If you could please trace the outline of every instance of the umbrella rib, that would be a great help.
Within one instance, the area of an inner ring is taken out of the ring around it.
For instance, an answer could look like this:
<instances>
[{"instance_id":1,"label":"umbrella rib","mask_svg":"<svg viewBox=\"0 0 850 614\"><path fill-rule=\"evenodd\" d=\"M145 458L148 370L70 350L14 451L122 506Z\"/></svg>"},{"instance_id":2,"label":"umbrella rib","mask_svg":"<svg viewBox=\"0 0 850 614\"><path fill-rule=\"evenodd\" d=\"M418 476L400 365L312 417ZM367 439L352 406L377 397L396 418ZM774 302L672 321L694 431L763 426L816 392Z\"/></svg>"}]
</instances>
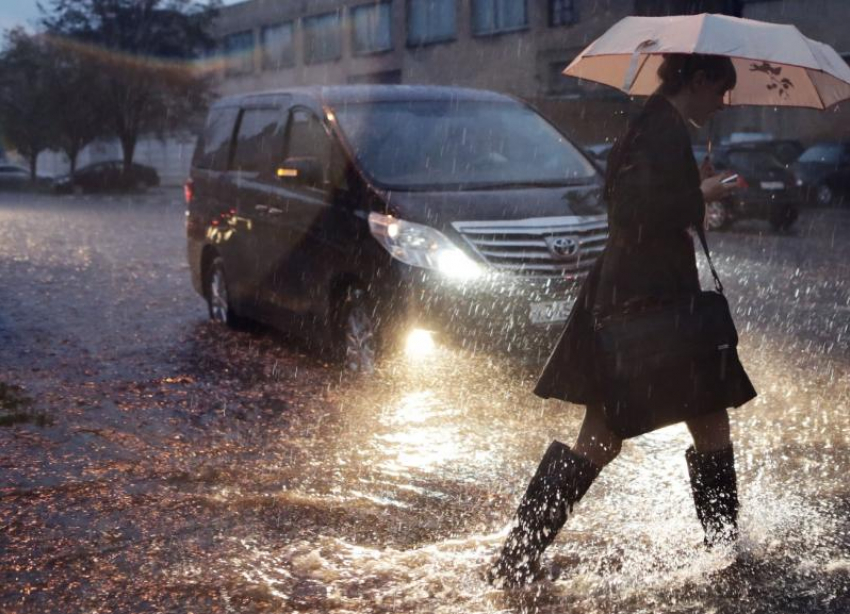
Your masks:
<instances>
[{"instance_id":1,"label":"umbrella rib","mask_svg":"<svg viewBox=\"0 0 850 614\"><path fill-rule=\"evenodd\" d=\"M809 69L805 69L806 74L813 88L819 99L821 105L821 109L824 110L828 107L827 106L824 101L819 88L817 86L809 73Z\"/></svg>"},{"instance_id":2,"label":"umbrella rib","mask_svg":"<svg viewBox=\"0 0 850 614\"><path fill-rule=\"evenodd\" d=\"M644 54L641 62L637 70L630 86L630 90L634 88L634 86L637 82L640 75L651 54ZM627 92L627 94L631 95L631 91Z\"/></svg>"}]
</instances>

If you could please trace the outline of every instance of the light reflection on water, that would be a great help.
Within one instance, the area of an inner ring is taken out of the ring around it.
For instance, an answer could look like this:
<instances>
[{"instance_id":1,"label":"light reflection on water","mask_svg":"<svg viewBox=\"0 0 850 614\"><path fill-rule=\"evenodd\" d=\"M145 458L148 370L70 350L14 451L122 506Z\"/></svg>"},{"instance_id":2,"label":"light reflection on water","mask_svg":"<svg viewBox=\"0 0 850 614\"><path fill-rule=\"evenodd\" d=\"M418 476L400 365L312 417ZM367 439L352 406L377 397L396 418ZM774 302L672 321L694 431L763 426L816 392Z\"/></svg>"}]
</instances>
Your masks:
<instances>
[{"instance_id":1,"label":"light reflection on water","mask_svg":"<svg viewBox=\"0 0 850 614\"><path fill-rule=\"evenodd\" d=\"M484 570L501 545L506 525L544 448L553 437L571 443L582 416L579 409L531 397L526 373L487 358L439 348L429 362L383 364L375 379L348 382L336 393L344 402L349 431L325 462L348 468L341 481L324 485L334 496L293 491L280 495L283 509L299 504L347 515L351 525L370 525L368 540L340 531L313 531L303 538L273 544L244 542L235 567L244 579L297 612L418 612L464 614L471 612L608 613L668 612L686 614L707 612L812 614L850 612L850 571L847 476L850 428L848 380L832 380L829 386L803 385L801 367L763 345L756 356L743 356L763 396L732 415L739 464L742 538L736 550L706 552L691 500L684 453L691 441L685 426L676 425L625 443L621 456L605 470L547 555L548 568L558 579L515 594L492 590L483 579Z\"/></svg>"},{"instance_id":2,"label":"light reflection on water","mask_svg":"<svg viewBox=\"0 0 850 614\"><path fill-rule=\"evenodd\" d=\"M451 420L453 411L449 408L441 409L443 405L437 395L430 391L419 391L406 394L384 414L382 422L391 428L387 431L375 435L376 452L387 459L380 465L394 475L410 470L429 471L438 469L440 465L453 462L462 454L463 446L458 433Z\"/></svg>"}]
</instances>

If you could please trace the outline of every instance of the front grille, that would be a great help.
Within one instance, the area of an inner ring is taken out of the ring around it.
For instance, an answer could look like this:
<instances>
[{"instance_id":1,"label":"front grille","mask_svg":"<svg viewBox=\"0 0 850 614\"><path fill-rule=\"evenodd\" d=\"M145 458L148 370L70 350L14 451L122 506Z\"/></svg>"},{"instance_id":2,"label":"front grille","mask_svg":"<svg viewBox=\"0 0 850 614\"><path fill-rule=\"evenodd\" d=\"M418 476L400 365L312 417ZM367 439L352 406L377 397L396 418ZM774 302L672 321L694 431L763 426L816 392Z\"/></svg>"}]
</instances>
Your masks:
<instances>
[{"instance_id":1,"label":"front grille","mask_svg":"<svg viewBox=\"0 0 850 614\"><path fill-rule=\"evenodd\" d=\"M604 248L608 236L606 215L591 216L566 216L504 221L474 221L454 222L453 226L480 257L496 269L518 275L537 277L577 278L586 274Z\"/></svg>"}]
</instances>

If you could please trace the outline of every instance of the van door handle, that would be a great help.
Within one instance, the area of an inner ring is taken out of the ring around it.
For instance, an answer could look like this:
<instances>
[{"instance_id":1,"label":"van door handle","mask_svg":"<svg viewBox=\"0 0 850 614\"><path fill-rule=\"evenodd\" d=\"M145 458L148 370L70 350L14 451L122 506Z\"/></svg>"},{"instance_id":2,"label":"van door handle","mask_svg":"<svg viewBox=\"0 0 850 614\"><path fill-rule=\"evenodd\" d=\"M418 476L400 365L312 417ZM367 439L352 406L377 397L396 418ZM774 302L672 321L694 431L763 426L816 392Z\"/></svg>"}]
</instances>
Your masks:
<instances>
[{"instance_id":1,"label":"van door handle","mask_svg":"<svg viewBox=\"0 0 850 614\"><path fill-rule=\"evenodd\" d=\"M282 214L283 210L273 207L269 207L268 209L268 213L273 215Z\"/></svg>"},{"instance_id":2,"label":"van door handle","mask_svg":"<svg viewBox=\"0 0 850 614\"><path fill-rule=\"evenodd\" d=\"M253 208L258 212L267 212L269 209L268 205L258 204Z\"/></svg>"}]
</instances>

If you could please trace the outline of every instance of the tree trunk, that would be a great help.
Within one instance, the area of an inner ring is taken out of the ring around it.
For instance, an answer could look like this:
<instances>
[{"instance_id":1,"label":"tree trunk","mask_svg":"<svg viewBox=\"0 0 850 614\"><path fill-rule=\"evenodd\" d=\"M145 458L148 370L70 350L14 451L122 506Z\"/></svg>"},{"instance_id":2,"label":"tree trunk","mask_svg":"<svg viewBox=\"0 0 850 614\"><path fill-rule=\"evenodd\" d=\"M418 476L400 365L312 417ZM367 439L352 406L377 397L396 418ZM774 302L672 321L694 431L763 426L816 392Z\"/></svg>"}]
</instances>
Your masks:
<instances>
[{"instance_id":1,"label":"tree trunk","mask_svg":"<svg viewBox=\"0 0 850 614\"><path fill-rule=\"evenodd\" d=\"M33 184L36 182L37 176L37 164L38 152L34 152L29 155L30 175L30 179Z\"/></svg>"},{"instance_id":2,"label":"tree trunk","mask_svg":"<svg viewBox=\"0 0 850 614\"><path fill-rule=\"evenodd\" d=\"M65 152L68 158L70 167L70 176L72 179L76 171L77 165L77 161L79 153L79 149L75 148L71 148Z\"/></svg>"},{"instance_id":3,"label":"tree trunk","mask_svg":"<svg viewBox=\"0 0 850 614\"><path fill-rule=\"evenodd\" d=\"M136 135L127 135L121 138L121 142L123 157L123 173L125 177L128 177L130 173L133 160L136 141Z\"/></svg>"}]
</instances>

